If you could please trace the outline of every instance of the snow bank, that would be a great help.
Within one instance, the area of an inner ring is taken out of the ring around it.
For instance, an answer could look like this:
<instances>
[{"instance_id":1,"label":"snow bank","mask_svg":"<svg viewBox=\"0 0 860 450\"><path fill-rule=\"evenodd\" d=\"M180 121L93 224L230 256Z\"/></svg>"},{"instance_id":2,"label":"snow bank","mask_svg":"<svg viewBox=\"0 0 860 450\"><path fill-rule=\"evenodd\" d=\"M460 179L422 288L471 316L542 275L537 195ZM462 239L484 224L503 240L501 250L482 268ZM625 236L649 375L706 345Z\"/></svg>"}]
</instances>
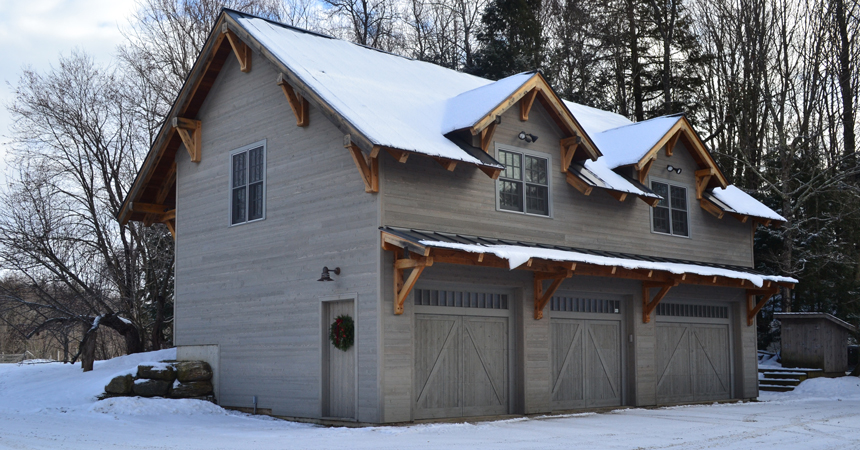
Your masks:
<instances>
[{"instance_id":1,"label":"snow bank","mask_svg":"<svg viewBox=\"0 0 860 450\"><path fill-rule=\"evenodd\" d=\"M216 415L224 415L228 414L224 409L208 401L189 399L175 399L128 397L118 397L99 401L90 408L91 412L107 414L135 416L191 415L205 414Z\"/></svg>"},{"instance_id":2,"label":"snow bank","mask_svg":"<svg viewBox=\"0 0 860 450\"><path fill-rule=\"evenodd\" d=\"M176 358L176 349L170 349L153 352L141 353L119 357L108 360L94 362L94 371L82 372L80 363L72 364L64 364L59 362L32 365L0 364L0 411L28 411L61 408L88 408L96 402L96 397L103 393L105 385L115 376L136 373L137 365L142 363ZM8 386L16 386L10 390Z\"/></svg>"},{"instance_id":3,"label":"snow bank","mask_svg":"<svg viewBox=\"0 0 860 450\"><path fill-rule=\"evenodd\" d=\"M860 378L851 376L836 378L827 378L821 377L808 379L802 382L792 391L780 393L770 393L762 398L772 401L799 401L822 400L838 401L851 400L860 400Z\"/></svg>"}]
</instances>

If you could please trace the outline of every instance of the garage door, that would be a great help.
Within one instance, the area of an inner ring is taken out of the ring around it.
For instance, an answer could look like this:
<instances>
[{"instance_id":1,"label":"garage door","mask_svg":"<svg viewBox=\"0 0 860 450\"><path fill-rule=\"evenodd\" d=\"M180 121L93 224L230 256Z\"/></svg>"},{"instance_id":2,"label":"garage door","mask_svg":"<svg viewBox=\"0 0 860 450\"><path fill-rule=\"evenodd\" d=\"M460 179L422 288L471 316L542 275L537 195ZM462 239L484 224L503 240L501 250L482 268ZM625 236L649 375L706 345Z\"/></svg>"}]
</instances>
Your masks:
<instances>
[{"instance_id":1,"label":"garage door","mask_svg":"<svg viewBox=\"0 0 860 450\"><path fill-rule=\"evenodd\" d=\"M656 339L657 389L657 402L662 404L709 401L731 398L730 324L727 306L672 303L661 303L657 309Z\"/></svg>"},{"instance_id":2,"label":"garage door","mask_svg":"<svg viewBox=\"0 0 860 450\"><path fill-rule=\"evenodd\" d=\"M622 401L621 358L621 327L620 300L570 295L553 297L550 302L551 316L551 339L552 379L551 394L553 409L558 410L620 405Z\"/></svg>"},{"instance_id":3,"label":"garage door","mask_svg":"<svg viewBox=\"0 0 860 450\"><path fill-rule=\"evenodd\" d=\"M508 307L509 295L500 293L415 289L414 389L414 415L415 419L460 417L505 414L509 412L510 311Z\"/></svg>"}]
</instances>

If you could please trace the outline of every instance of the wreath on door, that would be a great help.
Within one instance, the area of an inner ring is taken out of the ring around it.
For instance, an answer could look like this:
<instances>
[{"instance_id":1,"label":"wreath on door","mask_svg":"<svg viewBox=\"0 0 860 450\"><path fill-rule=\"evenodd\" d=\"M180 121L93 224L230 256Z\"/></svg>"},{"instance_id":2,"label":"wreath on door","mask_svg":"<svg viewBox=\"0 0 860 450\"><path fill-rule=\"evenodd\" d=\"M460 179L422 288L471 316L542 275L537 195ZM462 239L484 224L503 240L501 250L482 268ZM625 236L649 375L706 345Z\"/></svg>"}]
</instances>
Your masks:
<instances>
[{"instance_id":1,"label":"wreath on door","mask_svg":"<svg viewBox=\"0 0 860 450\"><path fill-rule=\"evenodd\" d=\"M348 315L340 315L335 318L330 327L329 337L333 346L339 350L346 351L354 345L354 320Z\"/></svg>"}]
</instances>

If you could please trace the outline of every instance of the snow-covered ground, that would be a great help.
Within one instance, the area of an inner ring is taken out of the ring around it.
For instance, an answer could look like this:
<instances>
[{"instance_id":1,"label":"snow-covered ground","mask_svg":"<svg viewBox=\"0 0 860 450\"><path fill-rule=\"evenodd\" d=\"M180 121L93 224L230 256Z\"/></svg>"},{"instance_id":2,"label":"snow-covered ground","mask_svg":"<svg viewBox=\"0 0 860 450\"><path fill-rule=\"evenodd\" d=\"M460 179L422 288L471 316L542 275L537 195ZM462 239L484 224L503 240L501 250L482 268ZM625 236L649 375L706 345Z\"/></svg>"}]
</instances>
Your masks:
<instances>
[{"instance_id":1,"label":"snow-covered ground","mask_svg":"<svg viewBox=\"0 0 860 450\"><path fill-rule=\"evenodd\" d=\"M139 363L174 358L175 350L129 356L96 363L93 372L82 373L79 365L48 364L0 365L0 448L23 449L153 449L157 448L206 449L352 448L383 449L420 448L461 448L666 449L860 449L860 378L808 379L792 393L762 393L761 402L648 409L621 409L607 413L523 418L491 422L422 425L352 429L321 427L226 411L206 401L118 398L98 402L94 398L114 375L129 372Z\"/></svg>"}]
</instances>

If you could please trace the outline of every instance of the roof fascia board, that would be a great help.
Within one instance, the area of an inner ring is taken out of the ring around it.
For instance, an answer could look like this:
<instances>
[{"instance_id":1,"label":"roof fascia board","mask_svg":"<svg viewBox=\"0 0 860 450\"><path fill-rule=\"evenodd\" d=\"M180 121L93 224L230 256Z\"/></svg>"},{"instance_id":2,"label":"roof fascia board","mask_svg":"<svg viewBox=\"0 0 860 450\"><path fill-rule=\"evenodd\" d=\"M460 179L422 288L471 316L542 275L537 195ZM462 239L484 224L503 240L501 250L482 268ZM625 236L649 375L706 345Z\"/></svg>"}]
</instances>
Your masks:
<instances>
[{"instance_id":1,"label":"roof fascia board","mask_svg":"<svg viewBox=\"0 0 860 450\"><path fill-rule=\"evenodd\" d=\"M173 137L175 131L172 125L172 118L181 116L180 111L185 112L188 104L196 92L203 77L208 70L214 56L215 51L220 47L224 39L224 34L215 31L220 30L227 14L223 11L211 29L206 42L198 55L194 65L185 80L171 108L137 175L123 202L117 217L118 221L123 224L127 223L131 214L129 206L131 200L137 197L153 175L153 171L160 161L166 146Z\"/></svg>"},{"instance_id":2,"label":"roof fascia board","mask_svg":"<svg viewBox=\"0 0 860 450\"><path fill-rule=\"evenodd\" d=\"M540 72L535 72L535 74L472 126L469 130L473 135L477 135L510 108L515 105L533 89L539 89L541 102L545 107L548 102L559 116L562 123L562 128L568 128L564 132L570 135L576 134L583 137L586 149L592 160L597 160L602 154L573 115L567 108Z\"/></svg>"},{"instance_id":3,"label":"roof fascia board","mask_svg":"<svg viewBox=\"0 0 860 450\"><path fill-rule=\"evenodd\" d=\"M642 170L645 166L666 144L676 133L681 132L687 137L693 148L688 150L694 151L704 160L708 167L712 168L716 173L716 179L721 188L727 188L728 182L703 142L688 120L685 116L681 116L680 120L674 125L670 129L657 143L654 147L645 154L635 166L637 170Z\"/></svg>"}]
</instances>

